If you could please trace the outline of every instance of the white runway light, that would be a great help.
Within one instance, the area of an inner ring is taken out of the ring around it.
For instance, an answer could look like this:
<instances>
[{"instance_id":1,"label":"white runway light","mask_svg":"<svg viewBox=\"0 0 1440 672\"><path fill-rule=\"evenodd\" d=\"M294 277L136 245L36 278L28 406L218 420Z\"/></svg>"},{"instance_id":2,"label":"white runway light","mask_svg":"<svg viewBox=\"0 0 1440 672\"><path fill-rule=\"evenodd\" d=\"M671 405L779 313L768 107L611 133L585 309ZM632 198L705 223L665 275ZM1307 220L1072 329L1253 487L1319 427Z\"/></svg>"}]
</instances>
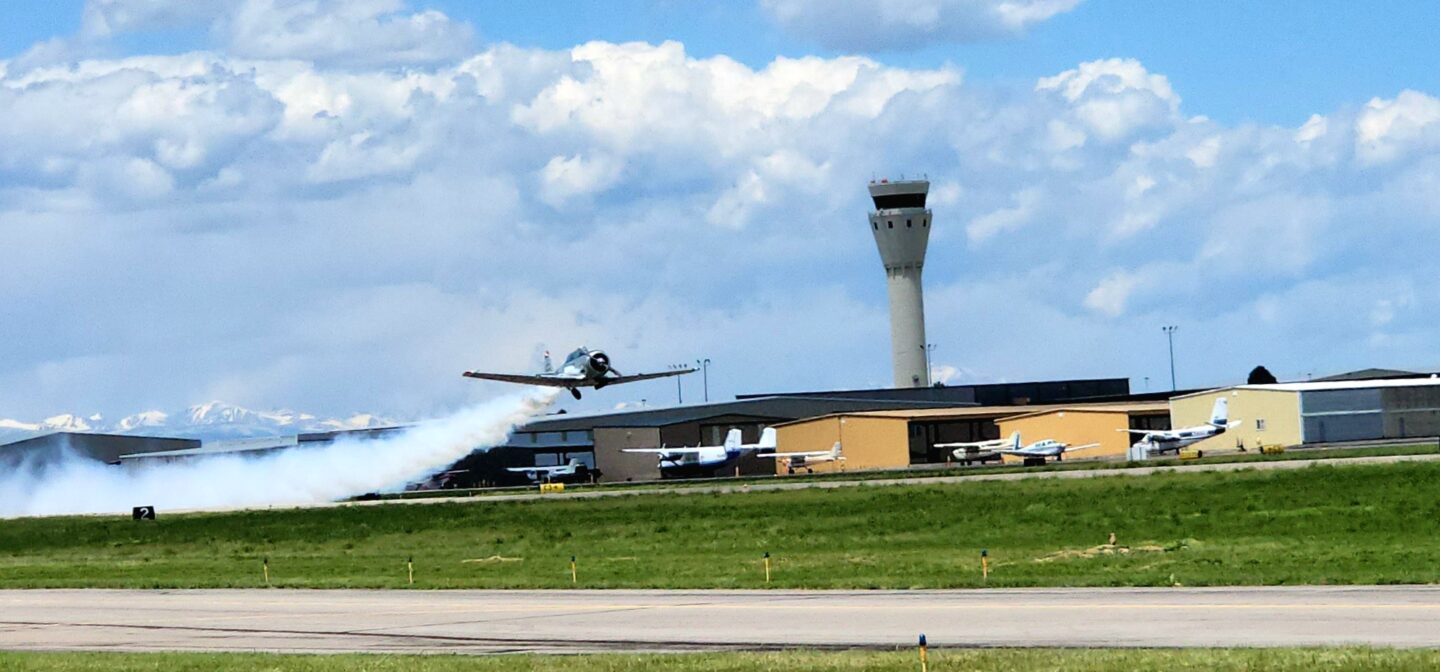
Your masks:
<instances>
[{"instance_id":1,"label":"white runway light","mask_svg":"<svg viewBox=\"0 0 1440 672\"><path fill-rule=\"evenodd\" d=\"M24 463L0 477L0 517L126 512L139 501L158 510L249 507L322 503L374 492L392 492L432 474L474 451L501 445L514 428L550 405L556 396L554 389L501 398L442 418L424 422L397 434L372 438L341 438L324 446L294 448L255 456L223 455L183 461L129 467L111 466L74 454L40 463Z\"/></svg>"}]
</instances>

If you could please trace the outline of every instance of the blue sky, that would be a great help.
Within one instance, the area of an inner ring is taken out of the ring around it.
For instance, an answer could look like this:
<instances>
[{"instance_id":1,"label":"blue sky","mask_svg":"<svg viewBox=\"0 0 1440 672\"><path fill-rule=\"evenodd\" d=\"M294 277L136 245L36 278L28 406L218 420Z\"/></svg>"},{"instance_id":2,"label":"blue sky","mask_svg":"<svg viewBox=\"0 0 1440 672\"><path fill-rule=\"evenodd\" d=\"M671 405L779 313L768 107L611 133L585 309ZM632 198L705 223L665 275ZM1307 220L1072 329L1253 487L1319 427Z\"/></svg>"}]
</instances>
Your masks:
<instances>
[{"instance_id":1,"label":"blue sky","mask_svg":"<svg viewBox=\"0 0 1440 672\"><path fill-rule=\"evenodd\" d=\"M1084 0L757 0L753 2L483 3L411 0L80 0L0 5L0 246L9 251L0 297L12 318L0 325L0 418L100 412L110 416L219 399L252 407L419 417L490 397L501 390L457 378L460 368L527 369L545 348L604 345L631 371L712 357L711 395L881 385L890 379L884 282L865 225L865 181L874 175L930 174L936 225L925 275L929 333L941 377L953 382L1103 376L1169 380L1161 324L1178 324L1177 363L1181 386L1231 383L1259 363L1288 379L1367 366L1440 368L1433 315L1440 302L1429 253L1440 241L1440 94L1424 3L1161 3ZM673 399L673 384L610 389L581 408Z\"/></svg>"}]
</instances>

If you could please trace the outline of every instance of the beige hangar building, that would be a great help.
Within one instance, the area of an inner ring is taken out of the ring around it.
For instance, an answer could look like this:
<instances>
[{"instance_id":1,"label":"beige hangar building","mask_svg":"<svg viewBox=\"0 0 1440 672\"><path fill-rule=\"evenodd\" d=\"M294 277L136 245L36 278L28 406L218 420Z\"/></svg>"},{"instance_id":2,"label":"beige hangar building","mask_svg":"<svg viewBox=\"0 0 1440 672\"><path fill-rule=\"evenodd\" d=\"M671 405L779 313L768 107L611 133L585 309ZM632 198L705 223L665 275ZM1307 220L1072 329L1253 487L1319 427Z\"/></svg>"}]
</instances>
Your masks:
<instances>
[{"instance_id":1,"label":"beige hangar building","mask_svg":"<svg viewBox=\"0 0 1440 672\"><path fill-rule=\"evenodd\" d=\"M1172 423L1177 428L1206 424L1216 399L1229 398L1230 431L1192 446L1203 451L1240 448L1254 449L1264 445L1293 446L1309 444L1440 436L1440 378L1411 378L1404 379L1290 383L1236 386L1178 396L1171 400Z\"/></svg>"}]
</instances>

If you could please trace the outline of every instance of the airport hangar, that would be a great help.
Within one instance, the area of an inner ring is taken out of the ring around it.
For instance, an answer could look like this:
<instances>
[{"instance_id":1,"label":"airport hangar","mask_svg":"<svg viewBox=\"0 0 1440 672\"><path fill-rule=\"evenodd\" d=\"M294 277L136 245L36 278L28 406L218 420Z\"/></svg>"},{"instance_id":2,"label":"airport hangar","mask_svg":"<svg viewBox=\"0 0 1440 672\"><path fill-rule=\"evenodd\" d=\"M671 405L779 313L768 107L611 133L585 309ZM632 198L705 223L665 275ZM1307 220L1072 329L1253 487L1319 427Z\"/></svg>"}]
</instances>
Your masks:
<instances>
[{"instance_id":1,"label":"airport hangar","mask_svg":"<svg viewBox=\"0 0 1440 672\"><path fill-rule=\"evenodd\" d=\"M452 468L482 479L495 470L487 461L499 458L507 466L550 466L576 459L601 472L601 482L661 479L655 455L623 453L624 448L655 448L667 446L721 445L729 428L741 429L744 442L755 443L764 427L843 414L887 412L906 419L893 452L880 467L899 467L927 463L944 463L949 452L933 449L933 443L995 439L1001 434L995 419L1055 408L1142 400L1161 400L1161 410L1144 428L1169 428L1162 407L1167 394L1130 395L1128 378L1114 378L932 387L828 391L739 396L733 401L585 416L551 415L517 428L505 445L487 454L478 453ZM779 433L778 452L829 450L835 438L821 446L782 429ZM776 468L774 460L748 457L738 461L738 474L772 474ZM910 432L922 438L923 448L911 451ZM845 449L851 468L861 468L847 442ZM737 474L732 466L717 476Z\"/></svg>"},{"instance_id":2,"label":"airport hangar","mask_svg":"<svg viewBox=\"0 0 1440 672\"><path fill-rule=\"evenodd\" d=\"M1216 399L1228 398L1233 427L1224 433L1193 445L1198 450L1255 449L1264 446L1291 446L1376 440L1393 440L1440 437L1440 379L1433 376L1359 380L1343 374L1334 380L1257 385L1243 385L1179 395L1170 400L1172 419L1177 428L1206 424Z\"/></svg>"},{"instance_id":3,"label":"airport hangar","mask_svg":"<svg viewBox=\"0 0 1440 672\"><path fill-rule=\"evenodd\" d=\"M1073 445L1099 444L1078 454L1082 458L1125 456L1130 444L1128 430L1170 429L1169 404L1163 400L1114 403L1072 403L1023 406L987 406L865 411L833 414L776 424L780 452L818 452L830 449L837 441L842 444L844 463L821 463L809 467L815 472L866 469L902 468L920 464L949 463L955 461L950 450L934 447L938 443L986 441L1006 437L1018 431L1026 444L1047 438ZM1021 459L1003 456L1004 461L1020 463ZM776 473L785 473L785 466L776 464Z\"/></svg>"}]
</instances>

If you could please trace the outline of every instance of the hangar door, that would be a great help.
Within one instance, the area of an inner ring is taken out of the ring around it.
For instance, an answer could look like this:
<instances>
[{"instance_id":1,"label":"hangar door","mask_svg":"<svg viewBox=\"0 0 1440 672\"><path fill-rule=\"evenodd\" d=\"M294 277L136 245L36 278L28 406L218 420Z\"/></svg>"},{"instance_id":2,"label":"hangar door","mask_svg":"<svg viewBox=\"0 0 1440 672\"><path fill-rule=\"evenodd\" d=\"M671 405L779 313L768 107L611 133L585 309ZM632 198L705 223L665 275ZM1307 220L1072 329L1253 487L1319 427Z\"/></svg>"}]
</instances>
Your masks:
<instances>
[{"instance_id":1,"label":"hangar door","mask_svg":"<svg viewBox=\"0 0 1440 672\"><path fill-rule=\"evenodd\" d=\"M1385 427L1380 390L1375 388L1363 389L1321 390L1301 393L1301 410L1304 429L1303 439L1305 443L1318 443L1341 442L1385 438Z\"/></svg>"}]
</instances>

